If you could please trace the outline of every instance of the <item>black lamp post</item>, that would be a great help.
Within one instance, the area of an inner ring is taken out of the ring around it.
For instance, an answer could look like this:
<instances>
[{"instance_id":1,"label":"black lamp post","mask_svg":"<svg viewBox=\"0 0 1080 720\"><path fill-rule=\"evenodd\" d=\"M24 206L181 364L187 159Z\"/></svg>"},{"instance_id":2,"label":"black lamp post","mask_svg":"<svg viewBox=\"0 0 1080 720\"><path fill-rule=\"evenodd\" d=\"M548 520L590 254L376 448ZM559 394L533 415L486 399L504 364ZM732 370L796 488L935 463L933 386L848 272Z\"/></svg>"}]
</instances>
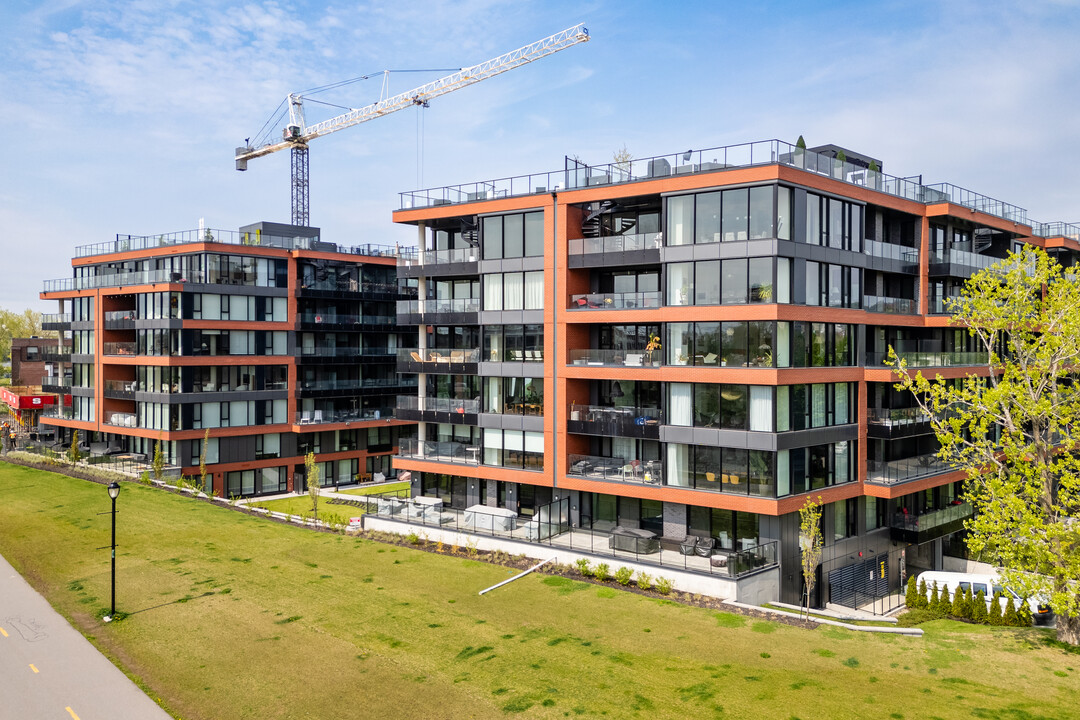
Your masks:
<instances>
[{"instance_id":1,"label":"black lamp post","mask_svg":"<svg viewBox=\"0 0 1080 720\"><path fill-rule=\"evenodd\" d=\"M116 558L116 500L120 491L120 485L114 481L107 486L108 493L112 503L112 518L111 565L111 607L109 615L102 619L106 622L110 622L115 614Z\"/></svg>"}]
</instances>

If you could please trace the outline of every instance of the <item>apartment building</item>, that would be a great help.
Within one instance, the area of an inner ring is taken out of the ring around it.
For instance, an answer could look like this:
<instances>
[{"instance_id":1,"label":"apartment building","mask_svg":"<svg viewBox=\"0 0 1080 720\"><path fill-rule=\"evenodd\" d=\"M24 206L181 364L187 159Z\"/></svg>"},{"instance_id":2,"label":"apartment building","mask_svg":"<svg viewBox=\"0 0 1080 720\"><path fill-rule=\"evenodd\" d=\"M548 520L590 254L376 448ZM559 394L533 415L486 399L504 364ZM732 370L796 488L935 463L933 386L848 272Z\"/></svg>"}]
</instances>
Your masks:
<instances>
[{"instance_id":1,"label":"apartment building","mask_svg":"<svg viewBox=\"0 0 1080 720\"><path fill-rule=\"evenodd\" d=\"M45 345L51 341L35 336L28 338L11 338L11 384L15 386L40 386L47 376L45 364L42 353Z\"/></svg>"},{"instance_id":2,"label":"apartment building","mask_svg":"<svg viewBox=\"0 0 1080 720\"><path fill-rule=\"evenodd\" d=\"M815 601L857 604L895 592L912 568L941 568L959 550L958 533L972 509L960 501L960 474L940 465L929 423L895 382L884 360L891 346L913 367L948 378L982 373L967 334L949 326L944 304L972 273L1004 257L1020 243L1040 244L1071 265L1080 249L1078 226L1032 223L1023 209L949 184L928 185L884 173L885 161L835 146L801 149L778 140L595 166L568 159L560 171L404 193L394 221L417 227L418 255L399 259L398 271L418 296L398 304L398 321L418 326L418 345L400 352L398 370L419 376L418 394L398 399L398 415L419 421L416 441L403 442L394 466L411 472L413 495L439 497L449 508L493 507L521 518L566 518L549 532L656 538L633 546L610 538L608 548L632 547L643 561L695 556L697 570L768 586L770 597L797 603L803 588L799 565L798 510L811 497L823 501L824 555Z\"/></svg>"},{"instance_id":3,"label":"apartment building","mask_svg":"<svg viewBox=\"0 0 1080 720\"><path fill-rule=\"evenodd\" d=\"M411 296L396 283L397 249L375 245L347 247L321 240L319 229L258 222L236 232L204 229L153 236L119 236L113 241L75 248L72 278L46 281L41 299L57 300L60 312L43 317L43 328L60 331L60 342L44 350L50 391L71 395L70 407L59 406L41 421L56 426L60 441L67 442L76 428L93 452L151 457L159 439L167 462L185 474L198 475L204 435L209 430L206 460L215 494L246 497L303 489L304 455L315 452L323 485L336 486L394 472L389 461L402 433L412 433L412 423L394 417L395 398L415 392L416 377L396 373L396 348L415 344L415 329L396 326L395 303Z\"/></svg>"}]
</instances>

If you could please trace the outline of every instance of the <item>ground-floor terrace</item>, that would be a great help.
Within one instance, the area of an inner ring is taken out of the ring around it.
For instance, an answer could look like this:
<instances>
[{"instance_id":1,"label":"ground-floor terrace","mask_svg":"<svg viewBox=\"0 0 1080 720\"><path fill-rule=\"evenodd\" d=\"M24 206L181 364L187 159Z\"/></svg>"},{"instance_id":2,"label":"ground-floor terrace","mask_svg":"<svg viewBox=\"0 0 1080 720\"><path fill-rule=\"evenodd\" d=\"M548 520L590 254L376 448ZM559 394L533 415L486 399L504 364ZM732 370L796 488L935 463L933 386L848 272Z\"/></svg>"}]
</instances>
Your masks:
<instances>
[{"instance_id":1,"label":"ground-floor terrace","mask_svg":"<svg viewBox=\"0 0 1080 720\"><path fill-rule=\"evenodd\" d=\"M744 594L739 585L749 583L759 601L803 602L805 586L802 576L798 512L775 516L609 494L588 492L469 477L414 471L398 476L410 481L411 499L372 499L361 502L365 511L382 523L403 524L429 532L468 534L536 546L560 548L604 563L617 561L723 580L727 597L737 599ZM958 499L959 484L949 483L889 499L861 496L826 505L823 510L824 549L810 604L820 607L833 604L883 613L899 607L907 577L923 570L945 568L950 554L962 554L962 545L953 539L971 513L971 507ZM774 570L767 580L742 581L765 570Z\"/></svg>"}]
</instances>

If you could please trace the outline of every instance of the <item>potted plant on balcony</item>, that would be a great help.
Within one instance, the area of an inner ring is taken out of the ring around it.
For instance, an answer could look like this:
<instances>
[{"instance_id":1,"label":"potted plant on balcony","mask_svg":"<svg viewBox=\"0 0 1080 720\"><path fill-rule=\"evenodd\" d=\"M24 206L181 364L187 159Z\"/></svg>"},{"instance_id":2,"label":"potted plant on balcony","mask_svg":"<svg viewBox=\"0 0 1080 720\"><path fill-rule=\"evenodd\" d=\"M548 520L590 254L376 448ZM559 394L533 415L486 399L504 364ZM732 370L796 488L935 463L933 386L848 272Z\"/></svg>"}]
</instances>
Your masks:
<instances>
[{"instance_id":1,"label":"potted plant on balcony","mask_svg":"<svg viewBox=\"0 0 1080 720\"><path fill-rule=\"evenodd\" d=\"M867 185L871 188L876 190L881 188L881 175L877 162L871 159L867 174Z\"/></svg>"},{"instance_id":2,"label":"potted plant on balcony","mask_svg":"<svg viewBox=\"0 0 1080 720\"><path fill-rule=\"evenodd\" d=\"M806 144L804 138L800 135L795 145L794 158L794 165L799 168L805 168L805 160Z\"/></svg>"},{"instance_id":3,"label":"potted plant on balcony","mask_svg":"<svg viewBox=\"0 0 1080 720\"><path fill-rule=\"evenodd\" d=\"M662 345L659 336L655 334L651 334L649 337L645 350L646 350L647 360L648 364L653 365L653 352L661 349Z\"/></svg>"},{"instance_id":4,"label":"potted plant on balcony","mask_svg":"<svg viewBox=\"0 0 1080 720\"><path fill-rule=\"evenodd\" d=\"M843 150L839 150L833 161L833 177L839 179L843 179L844 173L844 164L847 160L846 155Z\"/></svg>"}]
</instances>

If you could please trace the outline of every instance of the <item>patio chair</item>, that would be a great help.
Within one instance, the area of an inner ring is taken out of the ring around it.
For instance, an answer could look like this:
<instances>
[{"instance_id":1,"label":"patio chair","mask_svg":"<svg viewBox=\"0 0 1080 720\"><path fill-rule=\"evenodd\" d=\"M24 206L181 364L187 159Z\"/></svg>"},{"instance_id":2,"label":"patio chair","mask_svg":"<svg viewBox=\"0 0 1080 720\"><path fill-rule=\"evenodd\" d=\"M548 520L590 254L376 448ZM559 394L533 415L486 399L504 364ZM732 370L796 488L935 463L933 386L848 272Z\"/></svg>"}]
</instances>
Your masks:
<instances>
[{"instance_id":1,"label":"patio chair","mask_svg":"<svg viewBox=\"0 0 1080 720\"><path fill-rule=\"evenodd\" d=\"M696 546L699 539L695 536L690 536L688 535L680 542L679 547L681 554L685 556L690 556L695 554Z\"/></svg>"},{"instance_id":2,"label":"patio chair","mask_svg":"<svg viewBox=\"0 0 1080 720\"><path fill-rule=\"evenodd\" d=\"M706 538L699 538L695 547L695 551L698 556L704 557L708 557L712 554L715 547L715 539L711 537Z\"/></svg>"}]
</instances>

